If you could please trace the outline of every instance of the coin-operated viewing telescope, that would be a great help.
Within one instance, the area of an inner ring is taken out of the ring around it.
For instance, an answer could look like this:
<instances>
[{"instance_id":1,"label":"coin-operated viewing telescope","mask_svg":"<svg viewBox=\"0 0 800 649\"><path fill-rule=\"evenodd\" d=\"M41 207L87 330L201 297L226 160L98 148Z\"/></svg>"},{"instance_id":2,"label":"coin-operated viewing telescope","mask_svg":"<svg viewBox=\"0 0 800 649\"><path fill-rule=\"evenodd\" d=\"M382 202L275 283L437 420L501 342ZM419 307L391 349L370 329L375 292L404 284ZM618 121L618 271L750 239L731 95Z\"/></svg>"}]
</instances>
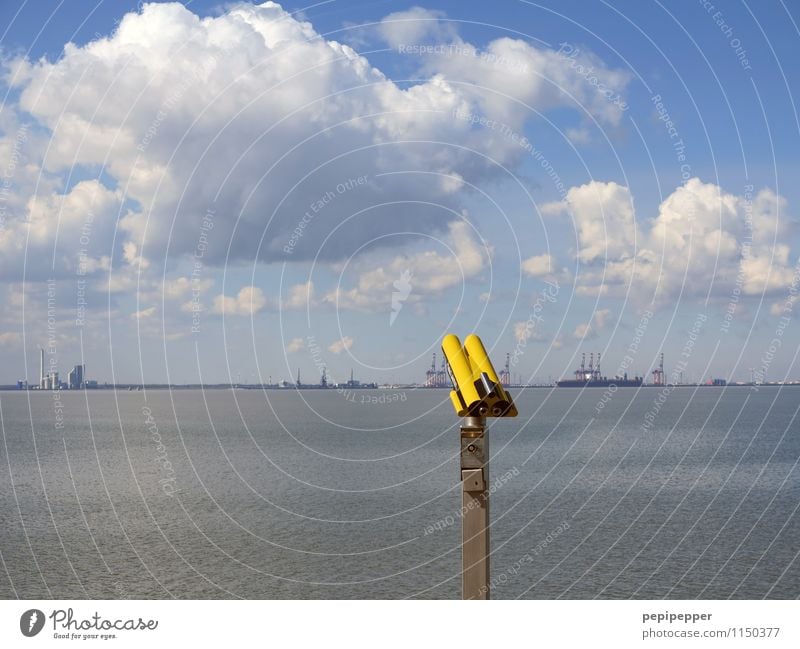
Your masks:
<instances>
[{"instance_id":1,"label":"coin-operated viewing telescope","mask_svg":"<svg viewBox=\"0 0 800 649\"><path fill-rule=\"evenodd\" d=\"M460 458L462 494L462 595L464 599L489 599L490 591L489 458L489 440L486 434L486 417L516 417L518 413L513 401L502 385L479 337L473 334L466 337L464 347L456 335L448 334L443 338L442 345L453 386L450 397L457 415L464 418L460 431Z\"/></svg>"},{"instance_id":2,"label":"coin-operated viewing telescope","mask_svg":"<svg viewBox=\"0 0 800 649\"><path fill-rule=\"evenodd\" d=\"M453 389L449 394L456 412L459 417L516 417L518 413L510 396L503 387L479 337L473 334L467 336L463 348L458 337L450 333L443 338L442 349L447 361Z\"/></svg>"}]
</instances>

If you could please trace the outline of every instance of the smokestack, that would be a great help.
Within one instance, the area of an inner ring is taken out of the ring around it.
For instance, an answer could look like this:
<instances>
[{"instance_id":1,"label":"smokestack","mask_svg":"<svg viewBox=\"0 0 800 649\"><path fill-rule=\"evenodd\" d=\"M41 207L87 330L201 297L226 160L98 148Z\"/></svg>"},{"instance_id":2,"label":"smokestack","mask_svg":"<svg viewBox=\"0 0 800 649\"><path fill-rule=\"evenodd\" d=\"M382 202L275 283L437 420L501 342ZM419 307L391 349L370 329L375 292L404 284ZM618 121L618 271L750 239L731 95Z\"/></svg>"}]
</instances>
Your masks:
<instances>
[{"instance_id":1,"label":"smokestack","mask_svg":"<svg viewBox=\"0 0 800 649\"><path fill-rule=\"evenodd\" d=\"M40 389L44 389L45 374L44 369L44 349L40 347L40 379L39 386L40 384Z\"/></svg>"}]
</instances>

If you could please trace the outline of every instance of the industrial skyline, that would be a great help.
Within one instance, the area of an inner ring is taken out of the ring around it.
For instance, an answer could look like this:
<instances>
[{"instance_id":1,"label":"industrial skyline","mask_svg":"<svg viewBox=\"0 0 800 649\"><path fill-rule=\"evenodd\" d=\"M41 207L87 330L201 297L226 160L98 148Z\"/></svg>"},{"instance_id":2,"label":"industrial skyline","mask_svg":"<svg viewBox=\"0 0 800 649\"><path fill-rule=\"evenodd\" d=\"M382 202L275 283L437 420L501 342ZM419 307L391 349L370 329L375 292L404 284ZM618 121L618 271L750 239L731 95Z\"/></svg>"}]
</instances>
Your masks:
<instances>
[{"instance_id":1,"label":"industrial skyline","mask_svg":"<svg viewBox=\"0 0 800 649\"><path fill-rule=\"evenodd\" d=\"M86 380L86 366L83 364L76 365L67 373L67 382L62 382L59 377L59 372L55 367L55 362L52 362L47 369L45 359L45 351L44 347L39 347L39 379L37 384L32 385L25 379L18 379L16 386L19 389L26 389L46 390L50 391L64 389L76 390L97 387L97 380Z\"/></svg>"},{"instance_id":2,"label":"industrial skyline","mask_svg":"<svg viewBox=\"0 0 800 649\"><path fill-rule=\"evenodd\" d=\"M348 380L340 382L331 380L327 366L319 363L315 373L320 377L310 382L303 382L300 367L294 379L273 380L269 375L266 382L247 383L242 381L202 383L133 383L125 382L109 383L86 379L86 364L75 365L68 373L66 382L61 381L58 370L46 368L45 349L39 346L39 381L32 385L26 379L18 379L16 386L0 385L0 389L37 390L48 391L64 389L72 390L122 387L126 389L139 388L143 386L158 387L235 387L273 389L327 389L352 390L377 389L402 385L409 387L441 389L450 389L452 384L447 363L443 356L433 352L431 364L425 372L423 380L409 383L362 381L355 378L355 370L351 367ZM497 374L504 388L563 387L645 387L682 386L711 386L718 387L744 385L800 385L800 380L791 379L776 381L756 380L751 367L750 381L737 381L713 376L684 382L684 372L676 369L669 375L665 369L665 352L660 352L657 357L658 365L648 373L652 378L648 383L644 373L634 373L631 379L626 372L612 376L604 375L601 369L602 352L582 352L580 366L573 371L573 378L538 380L534 377L525 382L520 374L514 375L511 370L511 353L506 353L504 364ZM437 357L441 361L437 367Z\"/></svg>"}]
</instances>

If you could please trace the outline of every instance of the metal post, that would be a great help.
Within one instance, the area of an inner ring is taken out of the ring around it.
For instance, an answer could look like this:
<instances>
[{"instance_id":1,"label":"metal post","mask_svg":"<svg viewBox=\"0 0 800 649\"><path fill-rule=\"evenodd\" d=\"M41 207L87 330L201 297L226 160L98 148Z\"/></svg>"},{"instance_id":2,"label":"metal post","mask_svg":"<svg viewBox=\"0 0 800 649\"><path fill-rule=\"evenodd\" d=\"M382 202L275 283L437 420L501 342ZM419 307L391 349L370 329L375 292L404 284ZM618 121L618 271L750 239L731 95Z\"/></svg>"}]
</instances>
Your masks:
<instances>
[{"instance_id":1,"label":"metal post","mask_svg":"<svg viewBox=\"0 0 800 649\"><path fill-rule=\"evenodd\" d=\"M489 475L488 470L489 448L488 439L485 434L486 424L486 417L465 417L460 432L461 454L462 508L462 599L489 599L489 580L490 572L489 549L489 504L488 495Z\"/></svg>"}]
</instances>

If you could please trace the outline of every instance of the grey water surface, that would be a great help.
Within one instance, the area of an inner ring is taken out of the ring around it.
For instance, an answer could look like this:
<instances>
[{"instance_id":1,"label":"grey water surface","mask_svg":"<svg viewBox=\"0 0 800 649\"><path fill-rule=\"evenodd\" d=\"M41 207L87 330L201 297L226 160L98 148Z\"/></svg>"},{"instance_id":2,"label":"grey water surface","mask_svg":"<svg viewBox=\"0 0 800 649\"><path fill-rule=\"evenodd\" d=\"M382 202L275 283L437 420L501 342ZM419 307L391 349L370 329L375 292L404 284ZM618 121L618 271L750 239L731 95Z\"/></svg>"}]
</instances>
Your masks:
<instances>
[{"instance_id":1,"label":"grey water surface","mask_svg":"<svg viewBox=\"0 0 800 649\"><path fill-rule=\"evenodd\" d=\"M0 392L0 596L6 598L460 598L460 505L457 421L444 390L272 391L243 390L107 391L79 392ZM491 422L492 597L501 598L795 598L800 594L800 426L797 419L800 387L666 389L531 389L514 392L521 417Z\"/></svg>"}]
</instances>

